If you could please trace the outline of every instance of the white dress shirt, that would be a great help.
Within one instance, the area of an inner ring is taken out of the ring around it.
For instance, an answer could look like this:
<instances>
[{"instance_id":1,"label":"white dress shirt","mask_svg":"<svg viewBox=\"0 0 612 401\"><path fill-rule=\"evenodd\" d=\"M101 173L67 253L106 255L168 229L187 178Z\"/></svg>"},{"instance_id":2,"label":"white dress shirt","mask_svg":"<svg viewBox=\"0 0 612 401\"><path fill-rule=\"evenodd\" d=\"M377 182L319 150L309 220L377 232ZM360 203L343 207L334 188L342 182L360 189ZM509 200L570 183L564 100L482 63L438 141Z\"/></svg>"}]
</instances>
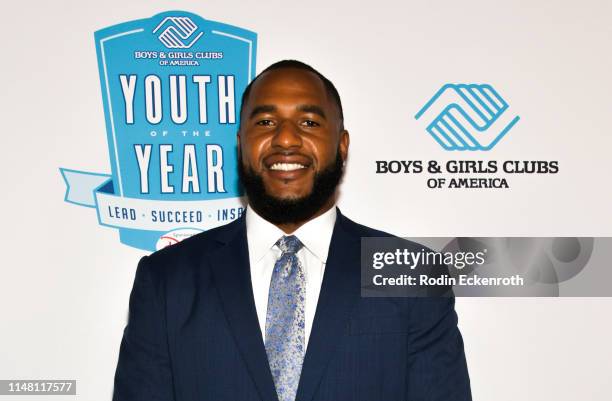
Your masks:
<instances>
[{"instance_id":1,"label":"white dress shirt","mask_svg":"<svg viewBox=\"0 0 612 401\"><path fill-rule=\"evenodd\" d=\"M251 207L247 207L246 216L246 222L250 269L254 299L261 332L265 342L265 328L270 284L275 263L281 255L281 250L274 244L284 235L296 235L304 246L297 252L297 256L304 269L306 284L305 313L305 346L307 346L313 322L323 277L333 230L336 218L336 206L299 227L294 233L286 234L280 229L257 214Z\"/></svg>"}]
</instances>

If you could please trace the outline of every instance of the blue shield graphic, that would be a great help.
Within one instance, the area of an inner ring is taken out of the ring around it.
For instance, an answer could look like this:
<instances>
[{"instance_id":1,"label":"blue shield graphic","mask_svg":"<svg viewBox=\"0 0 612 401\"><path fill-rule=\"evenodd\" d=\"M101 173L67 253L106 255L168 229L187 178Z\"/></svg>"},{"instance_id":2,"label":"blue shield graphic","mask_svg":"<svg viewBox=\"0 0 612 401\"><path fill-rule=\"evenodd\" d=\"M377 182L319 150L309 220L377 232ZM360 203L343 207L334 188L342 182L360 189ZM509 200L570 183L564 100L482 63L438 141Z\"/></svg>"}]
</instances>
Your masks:
<instances>
[{"instance_id":1,"label":"blue shield graphic","mask_svg":"<svg viewBox=\"0 0 612 401\"><path fill-rule=\"evenodd\" d=\"M141 249L155 250L201 231L225 224L241 215L244 210L241 187L238 181L236 138L239 122L239 109L242 93L255 74L257 37L254 32L229 25L204 19L194 14L182 11L163 12L151 18L114 25L96 32L95 38L106 123L111 175L91 173L60 168L68 188L65 201L96 208L100 225L119 228L121 243Z\"/></svg>"}]
</instances>

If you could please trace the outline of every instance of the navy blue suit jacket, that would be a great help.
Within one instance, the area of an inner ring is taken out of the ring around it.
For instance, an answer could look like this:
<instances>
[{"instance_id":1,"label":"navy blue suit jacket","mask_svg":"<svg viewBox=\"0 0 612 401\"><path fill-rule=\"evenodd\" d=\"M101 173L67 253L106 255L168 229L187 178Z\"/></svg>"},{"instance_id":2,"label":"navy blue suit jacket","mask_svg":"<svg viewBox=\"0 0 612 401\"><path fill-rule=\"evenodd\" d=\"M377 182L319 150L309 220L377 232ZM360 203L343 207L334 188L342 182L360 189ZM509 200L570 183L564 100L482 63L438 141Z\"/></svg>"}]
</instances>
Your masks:
<instances>
[{"instance_id":1,"label":"navy blue suit jacket","mask_svg":"<svg viewBox=\"0 0 612 401\"><path fill-rule=\"evenodd\" d=\"M243 217L227 225L202 233L140 259L130 299L128 323L123 335L115 378L113 401L278 401L257 318L251 284L245 221ZM453 298L361 298L360 293L360 237L390 235L355 223L338 212L316 312L301 375L296 401L459 401L472 400L462 340L457 324Z\"/></svg>"}]
</instances>

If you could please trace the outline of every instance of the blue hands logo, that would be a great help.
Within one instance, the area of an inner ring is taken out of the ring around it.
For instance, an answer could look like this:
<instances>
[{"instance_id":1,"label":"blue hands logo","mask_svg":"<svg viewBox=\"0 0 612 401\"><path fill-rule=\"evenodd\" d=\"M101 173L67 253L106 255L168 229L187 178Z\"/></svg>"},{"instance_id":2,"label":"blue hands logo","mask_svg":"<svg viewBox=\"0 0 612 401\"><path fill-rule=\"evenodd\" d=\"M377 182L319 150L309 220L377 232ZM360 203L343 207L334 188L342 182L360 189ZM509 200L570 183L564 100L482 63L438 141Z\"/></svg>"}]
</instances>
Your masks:
<instances>
[{"instance_id":1,"label":"blue hands logo","mask_svg":"<svg viewBox=\"0 0 612 401\"><path fill-rule=\"evenodd\" d=\"M195 36L192 40L189 40L192 36L197 31L198 27L191 18L183 16L169 16L159 23L153 31L154 34L158 32L162 27L167 27L158 35L158 39L168 48L174 49L172 48L184 49L191 48L196 41L204 34L201 32Z\"/></svg>"},{"instance_id":2,"label":"blue hands logo","mask_svg":"<svg viewBox=\"0 0 612 401\"><path fill-rule=\"evenodd\" d=\"M490 85L467 84L446 84L433 96L415 116L417 120L421 119L428 124L426 129L439 144L446 150L479 150L486 151L492 149L501 139L519 120L519 116L512 117L507 111L509 105Z\"/></svg>"}]
</instances>

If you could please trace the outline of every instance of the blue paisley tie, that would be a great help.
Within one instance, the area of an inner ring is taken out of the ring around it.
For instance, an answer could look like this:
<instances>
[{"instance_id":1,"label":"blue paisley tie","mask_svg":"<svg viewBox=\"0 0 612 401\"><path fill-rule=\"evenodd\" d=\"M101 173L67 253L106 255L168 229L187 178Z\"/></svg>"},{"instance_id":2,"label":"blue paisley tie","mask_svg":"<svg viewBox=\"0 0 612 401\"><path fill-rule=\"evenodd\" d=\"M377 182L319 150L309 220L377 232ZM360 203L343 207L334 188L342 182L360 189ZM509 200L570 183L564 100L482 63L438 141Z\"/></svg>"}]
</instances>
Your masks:
<instances>
[{"instance_id":1,"label":"blue paisley tie","mask_svg":"<svg viewBox=\"0 0 612 401\"><path fill-rule=\"evenodd\" d=\"M305 296L305 280L304 271L296 254L301 249L303 245L295 235L282 237L276 244L280 249L282 254L275 264L270 284L266 322L266 337L265 346L279 401L295 401L305 350L305 336L304 332L305 324L304 310Z\"/></svg>"}]
</instances>

